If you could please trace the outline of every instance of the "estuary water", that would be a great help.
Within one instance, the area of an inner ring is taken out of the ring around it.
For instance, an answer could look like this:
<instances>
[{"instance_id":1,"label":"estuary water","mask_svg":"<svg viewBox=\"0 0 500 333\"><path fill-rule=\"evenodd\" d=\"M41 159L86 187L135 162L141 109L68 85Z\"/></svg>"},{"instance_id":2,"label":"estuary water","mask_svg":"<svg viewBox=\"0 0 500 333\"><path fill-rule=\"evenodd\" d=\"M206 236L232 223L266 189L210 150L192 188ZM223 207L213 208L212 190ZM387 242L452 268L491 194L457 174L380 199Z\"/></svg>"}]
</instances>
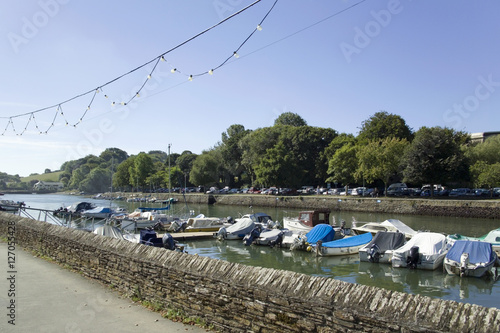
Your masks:
<instances>
[{"instance_id":1,"label":"estuary water","mask_svg":"<svg viewBox=\"0 0 500 333\"><path fill-rule=\"evenodd\" d=\"M219 241L211 239L194 241L185 243L188 253L248 265L287 270L312 275L338 279L347 282L379 287L391 290L490 307L500 308L500 281L483 278L462 278L445 274L441 268L435 271L413 270L401 268L393 268L389 265L360 262L358 255L335 257L315 257L312 253L261 246L244 246L241 241ZM339 223L344 219L350 227L353 220L364 222L374 221L381 222L389 218L398 219L416 230L425 230L447 234L459 233L470 236L480 236L500 227L500 220L445 217L435 217L389 214L376 214L352 212L334 212L330 215ZM140 206L161 207L161 204L131 203L120 201L113 202L86 198L79 196L55 194L44 194L22 195L6 194L2 198L23 202L29 207L54 210L81 201L90 201L97 205L122 207L131 211ZM211 217L238 217L246 213L264 212L272 216L274 220L282 221L283 216L296 216L300 210L293 209L283 210L279 208L206 205L187 205L180 202L174 205L177 211L196 215L201 213Z\"/></svg>"}]
</instances>

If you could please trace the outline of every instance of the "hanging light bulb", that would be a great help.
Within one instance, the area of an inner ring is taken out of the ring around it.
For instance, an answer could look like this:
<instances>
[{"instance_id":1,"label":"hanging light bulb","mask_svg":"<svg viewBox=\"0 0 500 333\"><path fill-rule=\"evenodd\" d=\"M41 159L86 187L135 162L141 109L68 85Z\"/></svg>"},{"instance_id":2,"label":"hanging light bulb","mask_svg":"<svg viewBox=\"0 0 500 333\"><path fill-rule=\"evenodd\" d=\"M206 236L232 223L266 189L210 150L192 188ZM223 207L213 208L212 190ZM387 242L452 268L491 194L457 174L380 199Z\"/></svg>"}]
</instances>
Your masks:
<instances>
[{"instance_id":1,"label":"hanging light bulb","mask_svg":"<svg viewBox=\"0 0 500 333\"><path fill-rule=\"evenodd\" d=\"M160 59L162 61L166 61L163 55L162 55Z\"/></svg>"},{"instance_id":2,"label":"hanging light bulb","mask_svg":"<svg viewBox=\"0 0 500 333\"><path fill-rule=\"evenodd\" d=\"M172 68L171 71L171 73L175 73L176 72L176 68Z\"/></svg>"},{"instance_id":3,"label":"hanging light bulb","mask_svg":"<svg viewBox=\"0 0 500 333\"><path fill-rule=\"evenodd\" d=\"M151 75L150 73L147 77L147 79L151 79Z\"/></svg>"},{"instance_id":4,"label":"hanging light bulb","mask_svg":"<svg viewBox=\"0 0 500 333\"><path fill-rule=\"evenodd\" d=\"M111 104L111 106L115 106L115 102L113 101Z\"/></svg>"},{"instance_id":5,"label":"hanging light bulb","mask_svg":"<svg viewBox=\"0 0 500 333\"><path fill-rule=\"evenodd\" d=\"M257 25L257 29L258 31L262 31L262 27L259 23L259 25Z\"/></svg>"},{"instance_id":6,"label":"hanging light bulb","mask_svg":"<svg viewBox=\"0 0 500 333\"><path fill-rule=\"evenodd\" d=\"M188 79L189 81L193 81L193 77L191 74Z\"/></svg>"},{"instance_id":7,"label":"hanging light bulb","mask_svg":"<svg viewBox=\"0 0 500 333\"><path fill-rule=\"evenodd\" d=\"M212 69L208 71L209 76L210 75L213 75L213 69Z\"/></svg>"},{"instance_id":8,"label":"hanging light bulb","mask_svg":"<svg viewBox=\"0 0 500 333\"><path fill-rule=\"evenodd\" d=\"M108 95L104 95L105 98L108 98Z\"/></svg>"},{"instance_id":9,"label":"hanging light bulb","mask_svg":"<svg viewBox=\"0 0 500 333\"><path fill-rule=\"evenodd\" d=\"M90 106L89 107L88 105L87 110L90 110Z\"/></svg>"},{"instance_id":10,"label":"hanging light bulb","mask_svg":"<svg viewBox=\"0 0 500 333\"><path fill-rule=\"evenodd\" d=\"M121 102L121 105L125 106L127 104L125 102Z\"/></svg>"},{"instance_id":11,"label":"hanging light bulb","mask_svg":"<svg viewBox=\"0 0 500 333\"><path fill-rule=\"evenodd\" d=\"M239 58L239 54L235 51L233 54L233 55L235 58Z\"/></svg>"},{"instance_id":12,"label":"hanging light bulb","mask_svg":"<svg viewBox=\"0 0 500 333\"><path fill-rule=\"evenodd\" d=\"M138 91L136 94L136 97L140 97L140 93Z\"/></svg>"}]
</instances>

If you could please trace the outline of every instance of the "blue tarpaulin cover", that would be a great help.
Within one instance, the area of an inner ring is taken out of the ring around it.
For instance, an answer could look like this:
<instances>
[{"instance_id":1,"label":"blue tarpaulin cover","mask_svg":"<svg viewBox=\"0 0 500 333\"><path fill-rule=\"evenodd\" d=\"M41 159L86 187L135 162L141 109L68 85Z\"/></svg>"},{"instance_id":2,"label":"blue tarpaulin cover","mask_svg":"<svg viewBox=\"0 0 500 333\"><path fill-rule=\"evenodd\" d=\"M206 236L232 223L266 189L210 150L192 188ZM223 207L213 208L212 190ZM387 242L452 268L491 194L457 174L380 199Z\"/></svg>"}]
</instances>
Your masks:
<instances>
[{"instance_id":1,"label":"blue tarpaulin cover","mask_svg":"<svg viewBox=\"0 0 500 333\"><path fill-rule=\"evenodd\" d=\"M316 244L317 242L321 240L323 242L328 242L333 240L335 235L335 231L331 225L325 224L318 224L306 234L307 240L308 243L312 244Z\"/></svg>"},{"instance_id":2,"label":"blue tarpaulin cover","mask_svg":"<svg viewBox=\"0 0 500 333\"><path fill-rule=\"evenodd\" d=\"M343 247L350 247L357 246L369 243L372 239L373 237L371 233L365 233L360 235L349 237L347 237L342 239L324 243L321 245L324 247L334 248Z\"/></svg>"},{"instance_id":3,"label":"blue tarpaulin cover","mask_svg":"<svg viewBox=\"0 0 500 333\"><path fill-rule=\"evenodd\" d=\"M452 247L447 254L446 258L460 263L460 258L463 253L469 253L469 262L473 264L482 263L486 263L490 262L493 258L493 254L492 247L491 243L478 241L463 240L459 240L454 243Z\"/></svg>"}]
</instances>

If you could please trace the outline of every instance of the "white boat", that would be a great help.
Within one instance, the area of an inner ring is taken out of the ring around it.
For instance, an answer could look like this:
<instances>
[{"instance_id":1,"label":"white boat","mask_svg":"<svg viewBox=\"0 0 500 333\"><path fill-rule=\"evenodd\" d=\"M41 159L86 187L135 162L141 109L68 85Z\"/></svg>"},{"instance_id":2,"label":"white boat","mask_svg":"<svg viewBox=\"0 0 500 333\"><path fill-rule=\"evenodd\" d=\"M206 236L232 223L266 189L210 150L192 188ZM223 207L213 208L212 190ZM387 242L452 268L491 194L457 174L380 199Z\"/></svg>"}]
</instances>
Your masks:
<instances>
[{"instance_id":1,"label":"white boat","mask_svg":"<svg viewBox=\"0 0 500 333\"><path fill-rule=\"evenodd\" d=\"M271 216L265 213L259 212L257 213L246 214L241 217L242 218L237 218L235 219L235 223L236 223L241 220L245 219L249 219L253 221L255 223L259 224L264 227L266 227L268 223L272 222L272 220Z\"/></svg>"},{"instance_id":2,"label":"white boat","mask_svg":"<svg viewBox=\"0 0 500 333\"><path fill-rule=\"evenodd\" d=\"M228 220L215 217L206 217L202 214L188 219L186 227L184 230L186 232L204 232L202 231L209 232L218 231L222 227L228 227L232 224L226 221Z\"/></svg>"},{"instance_id":3,"label":"white boat","mask_svg":"<svg viewBox=\"0 0 500 333\"><path fill-rule=\"evenodd\" d=\"M0 199L0 211L15 212L17 212L20 206L24 204L18 202L14 202L13 200L2 199L1 201Z\"/></svg>"},{"instance_id":4,"label":"white boat","mask_svg":"<svg viewBox=\"0 0 500 333\"><path fill-rule=\"evenodd\" d=\"M491 243L481 241L467 240L457 240L448 252L444 260L444 266L448 274L453 274L461 277L465 276L480 277L487 275L493 275L492 268L495 266L499 267L499 260L497 254L493 251Z\"/></svg>"},{"instance_id":5,"label":"white boat","mask_svg":"<svg viewBox=\"0 0 500 333\"><path fill-rule=\"evenodd\" d=\"M371 233L366 233L359 235L346 237L342 239L332 241L324 243L319 242L315 244L311 244L313 252L318 256L340 256L359 253L359 249L363 247L371 241L373 237Z\"/></svg>"},{"instance_id":6,"label":"white boat","mask_svg":"<svg viewBox=\"0 0 500 333\"><path fill-rule=\"evenodd\" d=\"M237 219L235 223L227 227L221 227L213 236L220 240L226 239L228 240L243 239L244 236L249 233L255 228L256 224L251 218L245 217L243 218Z\"/></svg>"},{"instance_id":7,"label":"white boat","mask_svg":"<svg viewBox=\"0 0 500 333\"><path fill-rule=\"evenodd\" d=\"M112 208L108 207L98 207L88 210L81 211L81 215L88 218L94 218L105 219L111 217L111 215L115 213L115 212Z\"/></svg>"},{"instance_id":8,"label":"white boat","mask_svg":"<svg viewBox=\"0 0 500 333\"><path fill-rule=\"evenodd\" d=\"M275 229L264 229L260 234L254 241L255 244L260 245L277 245L281 246L282 244L283 238L286 234L290 233L291 235L291 231L287 230Z\"/></svg>"},{"instance_id":9,"label":"white boat","mask_svg":"<svg viewBox=\"0 0 500 333\"><path fill-rule=\"evenodd\" d=\"M441 266L448 250L446 238L443 234L430 232L420 232L415 235L403 246L393 252L392 267L403 267L416 268L428 270L434 270Z\"/></svg>"},{"instance_id":10,"label":"white boat","mask_svg":"<svg viewBox=\"0 0 500 333\"><path fill-rule=\"evenodd\" d=\"M395 219L389 219L382 222L367 222L359 225L360 222L353 222L353 226L351 227L352 233L359 235L360 234L369 232L373 235L380 231L384 231L397 232L403 233L407 239L409 239L414 236L417 232L399 220Z\"/></svg>"},{"instance_id":11,"label":"white boat","mask_svg":"<svg viewBox=\"0 0 500 333\"><path fill-rule=\"evenodd\" d=\"M500 253L500 228L496 229L493 229L487 234L480 237L470 237L458 234L454 234L450 235L447 236L447 242L452 246L454 242L458 240L474 240L487 242L492 244L492 246L493 250L499 253Z\"/></svg>"},{"instance_id":12,"label":"white boat","mask_svg":"<svg viewBox=\"0 0 500 333\"><path fill-rule=\"evenodd\" d=\"M393 232L381 231L376 233L372 240L367 244L363 247L359 249L359 257L360 261L368 262L381 263L391 263L393 251L399 248L405 244L405 235L399 232Z\"/></svg>"},{"instance_id":13,"label":"white boat","mask_svg":"<svg viewBox=\"0 0 500 333\"><path fill-rule=\"evenodd\" d=\"M297 231L303 231L307 232L311 230L315 226L319 224L329 224L329 219L330 209L315 209L317 210L305 211L299 212L298 217L283 217L283 228L285 229Z\"/></svg>"}]
</instances>

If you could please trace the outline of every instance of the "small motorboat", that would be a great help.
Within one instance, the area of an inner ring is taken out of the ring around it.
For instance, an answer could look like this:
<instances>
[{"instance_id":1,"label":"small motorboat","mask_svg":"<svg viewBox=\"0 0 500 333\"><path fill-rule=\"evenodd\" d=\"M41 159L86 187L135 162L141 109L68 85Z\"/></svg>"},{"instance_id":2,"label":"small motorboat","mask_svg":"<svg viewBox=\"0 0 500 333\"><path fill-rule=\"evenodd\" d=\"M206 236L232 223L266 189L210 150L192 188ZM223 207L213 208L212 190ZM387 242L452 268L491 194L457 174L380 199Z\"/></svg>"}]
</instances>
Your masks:
<instances>
[{"instance_id":1,"label":"small motorboat","mask_svg":"<svg viewBox=\"0 0 500 333\"><path fill-rule=\"evenodd\" d=\"M311 244L312 249L314 253L318 256L334 256L354 254L358 253L361 248L365 246L371 241L373 237L371 233L365 233L363 234L354 236L346 237L345 238L324 243L320 241L315 244Z\"/></svg>"},{"instance_id":2,"label":"small motorboat","mask_svg":"<svg viewBox=\"0 0 500 333\"><path fill-rule=\"evenodd\" d=\"M392 267L406 267L414 269L416 268L428 270L434 270L441 266L448 251L448 249L445 235L439 233L427 232L420 232L411 238L407 243L397 250L393 251L392 263Z\"/></svg>"},{"instance_id":3,"label":"small motorboat","mask_svg":"<svg viewBox=\"0 0 500 333\"><path fill-rule=\"evenodd\" d=\"M379 231L373 238L370 242L359 250L359 255L360 261L370 262L377 263L391 263L393 251L403 246L406 242L404 233L397 232Z\"/></svg>"},{"instance_id":4,"label":"small motorboat","mask_svg":"<svg viewBox=\"0 0 500 333\"><path fill-rule=\"evenodd\" d=\"M105 219L111 217L115 212L112 208L108 207L97 207L92 209L81 211L81 215L88 218L92 218Z\"/></svg>"},{"instance_id":5,"label":"small motorboat","mask_svg":"<svg viewBox=\"0 0 500 333\"><path fill-rule=\"evenodd\" d=\"M460 240L474 240L486 242L491 243L492 245L493 250L500 253L500 228L496 229L493 229L487 234L480 237L470 237L458 234L454 234L450 235L447 236L447 242L452 246L455 241Z\"/></svg>"},{"instance_id":6,"label":"small motorboat","mask_svg":"<svg viewBox=\"0 0 500 333\"><path fill-rule=\"evenodd\" d=\"M364 233L369 232L373 235L380 231L384 231L397 232L403 233L407 240L414 236L417 232L399 220L395 219L389 219L382 222L367 222L359 225L360 222L353 222L353 225L351 229L353 234L357 234L358 235Z\"/></svg>"},{"instance_id":7,"label":"small motorboat","mask_svg":"<svg viewBox=\"0 0 500 333\"><path fill-rule=\"evenodd\" d=\"M331 225L327 224L318 224L309 231L305 235L297 237L294 242L290 247L291 250L306 250L311 251L310 245L315 244L320 241L323 242L329 242L335 239L335 230Z\"/></svg>"},{"instance_id":8,"label":"small motorboat","mask_svg":"<svg viewBox=\"0 0 500 333\"><path fill-rule=\"evenodd\" d=\"M462 277L466 276L479 277L486 275L493 275L492 268L495 266L499 267L500 261L495 251L493 251L491 243L481 241L467 240L457 240L448 252L444 260L444 267L448 274L453 274Z\"/></svg>"},{"instance_id":9,"label":"small motorboat","mask_svg":"<svg viewBox=\"0 0 500 333\"><path fill-rule=\"evenodd\" d=\"M235 223L229 226L224 226L219 229L214 235L214 237L220 240L226 239L229 240L242 239L248 234L256 227L256 223L251 218L247 217L241 218L235 220Z\"/></svg>"}]
</instances>

